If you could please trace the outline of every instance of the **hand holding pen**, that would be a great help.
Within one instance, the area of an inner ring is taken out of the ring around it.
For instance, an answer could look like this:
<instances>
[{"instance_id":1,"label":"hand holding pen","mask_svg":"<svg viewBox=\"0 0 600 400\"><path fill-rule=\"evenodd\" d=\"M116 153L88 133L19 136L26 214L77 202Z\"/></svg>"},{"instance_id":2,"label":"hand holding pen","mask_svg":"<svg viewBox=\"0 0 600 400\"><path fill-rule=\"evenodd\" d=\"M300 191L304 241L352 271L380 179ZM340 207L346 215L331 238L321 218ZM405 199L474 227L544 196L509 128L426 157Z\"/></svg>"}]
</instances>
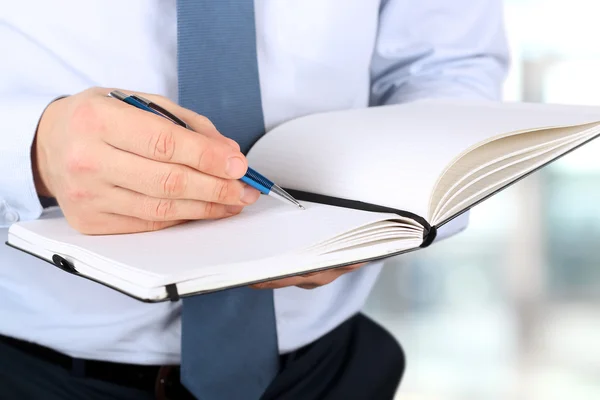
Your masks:
<instances>
[{"instance_id":1,"label":"hand holding pen","mask_svg":"<svg viewBox=\"0 0 600 400\"><path fill-rule=\"evenodd\" d=\"M161 105L187 122L194 132L163 118L157 118L148 112L108 97L109 89L94 88L51 102L40 119L32 151L33 174L38 195L56 198L68 222L78 231L88 234L108 234L141 232L161 229L189 220L221 218L237 214L246 206L255 202L261 193L239 181L249 171L246 159L233 142L219 134L208 120L159 96L145 95L149 100Z\"/></svg>"},{"instance_id":2,"label":"hand holding pen","mask_svg":"<svg viewBox=\"0 0 600 400\"><path fill-rule=\"evenodd\" d=\"M291 204L301 209L305 208L287 192L263 175L249 167L240 180L263 193L271 196L280 200ZM163 117L178 125L191 130L190 126L184 121L159 105L136 94L127 95L120 91L112 91L109 96L122 101L142 110L150 112Z\"/></svg>"}]
</instances>

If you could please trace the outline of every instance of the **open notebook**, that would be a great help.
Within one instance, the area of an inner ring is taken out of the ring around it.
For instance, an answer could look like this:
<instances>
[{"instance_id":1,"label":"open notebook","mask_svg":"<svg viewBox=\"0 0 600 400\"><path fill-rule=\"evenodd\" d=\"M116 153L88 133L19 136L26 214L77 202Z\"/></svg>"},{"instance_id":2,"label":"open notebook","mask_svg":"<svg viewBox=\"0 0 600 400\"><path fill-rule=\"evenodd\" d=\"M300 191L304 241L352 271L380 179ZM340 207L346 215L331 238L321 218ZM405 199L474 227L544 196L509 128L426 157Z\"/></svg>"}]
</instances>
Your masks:
<instances>
[{"instance_id":1,"label":"open notebook","mask_svg":"<svg viewBox=\"0 0 600 400\"><path fill-rule=\"evenodd\" d=\"M527 175L600 135L600 108L487 102L422 101L408 104L322 113L295 119L273 129L255 144L248 155L250 165L288 190L307 207L304 211L264 196L238 216L217 221L196 221L162 231L129 235L85 236L72 229L57 210L38 220L14 224L9 228L8 244L53 263L67 271L94 280L145 301L159 301L365 261L384 258L425 247L433 242L439 229L475 205Z\"/></svg>"}]
</instances>

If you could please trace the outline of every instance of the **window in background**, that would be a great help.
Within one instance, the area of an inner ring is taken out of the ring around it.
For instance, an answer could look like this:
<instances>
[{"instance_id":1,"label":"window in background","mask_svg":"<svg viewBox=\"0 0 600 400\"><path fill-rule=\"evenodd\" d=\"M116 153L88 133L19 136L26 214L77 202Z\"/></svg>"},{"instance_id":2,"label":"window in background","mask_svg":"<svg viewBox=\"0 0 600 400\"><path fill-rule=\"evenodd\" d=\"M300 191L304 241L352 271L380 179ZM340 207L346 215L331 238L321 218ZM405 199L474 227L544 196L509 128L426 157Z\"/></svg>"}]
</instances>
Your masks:
<instances>
[{"instance_id":1,"label":"window in background","mask_svg":"<svg viewBox=\"0 0 600 400\"><path fill-rule=\"evenodd\" d=\"M460 235L423 251L390 260L365 310L391 329L403 344L408 358L408 366L399 398L411 400L445 399L531 400L600 398L600 347L596 344L600 331L600 144L599 140L569 155L543 171L531 176L472 210L470 228ZM512 51L513 67L505 85L505 100L573 104L600 105L600 46L596 40L600 35L597 17L600 13L600 2L587 0L506 0L506 24Z\"/></svg>"}]
</instances>

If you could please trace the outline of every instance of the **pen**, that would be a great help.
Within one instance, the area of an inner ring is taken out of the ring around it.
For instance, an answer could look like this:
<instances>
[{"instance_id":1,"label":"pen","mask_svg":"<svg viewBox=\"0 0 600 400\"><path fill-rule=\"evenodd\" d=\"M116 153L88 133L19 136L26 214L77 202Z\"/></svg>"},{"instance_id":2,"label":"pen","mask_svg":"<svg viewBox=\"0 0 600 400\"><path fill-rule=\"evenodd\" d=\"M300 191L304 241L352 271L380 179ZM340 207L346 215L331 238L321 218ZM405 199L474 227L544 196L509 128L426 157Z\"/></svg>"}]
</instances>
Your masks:
<instances>
[{"instance_id":1,"label":"pen","mask_svg":"<svg viewBox=\"0 0 600 400\"><path fill-rule=\"evenodd\" d=\"M305 209L295 198L273 182L253 169L249 167L245 175L240 180L264 194L278 199L284 202L290 203L301 209ZM160 106L140 96L133 94L128 96L122 92L117 90L109 93L109 96L129 104L143 110L148 111L165 118L178 125L191 130L187 123Z\"/></svg>"}]
</instances>

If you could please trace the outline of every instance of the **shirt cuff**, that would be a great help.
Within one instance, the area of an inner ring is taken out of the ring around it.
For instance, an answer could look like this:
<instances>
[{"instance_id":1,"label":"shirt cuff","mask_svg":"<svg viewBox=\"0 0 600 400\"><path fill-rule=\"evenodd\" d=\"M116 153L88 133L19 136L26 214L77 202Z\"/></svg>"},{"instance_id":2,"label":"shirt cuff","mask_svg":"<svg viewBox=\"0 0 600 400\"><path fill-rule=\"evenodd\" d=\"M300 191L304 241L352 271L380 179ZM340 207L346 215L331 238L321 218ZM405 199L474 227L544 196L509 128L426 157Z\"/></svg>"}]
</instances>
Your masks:
<instances>
[{"instance_id":1,"label":"shirt cuff","mask_svg":"<svg viewBox=\"0 0 600 400\"><path fill-rule=\"evenodd\" d=\"M31 149L40 118L46 108L51 102L60 97L59 95L41 95L39 96L25 96L10 98L4 96L0 97L0 146L0 227L5 227L20 220L30 220L38 218L41 214L43 209L37 194L32 171Z\"/></svg>"}]
</instances>

